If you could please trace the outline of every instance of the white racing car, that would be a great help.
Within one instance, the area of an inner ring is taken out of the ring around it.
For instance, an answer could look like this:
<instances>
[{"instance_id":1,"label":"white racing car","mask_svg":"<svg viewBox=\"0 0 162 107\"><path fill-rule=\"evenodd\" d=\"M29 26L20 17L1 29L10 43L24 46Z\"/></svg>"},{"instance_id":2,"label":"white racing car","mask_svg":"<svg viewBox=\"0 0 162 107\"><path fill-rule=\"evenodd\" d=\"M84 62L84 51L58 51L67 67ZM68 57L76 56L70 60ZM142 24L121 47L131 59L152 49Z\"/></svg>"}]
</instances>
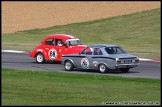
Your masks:
<instances>
[{"instance_id":1,"label":"white racing car","mask_svg":"<svg viewBox=\"0 0 162 107\"><path fill-rule=\"evenodd\" d=\"M64 66L65 70L70 71L75 69L73 68L91 69L98 69L101 73L105 73L109 71L110 69L113 70L119 70L122 72L128 72L130 68L137 67L139 63L139 58L136 56L128 54L124 49L119 46L106 44L98 44L94 45L88 46L83 49L81 53L77 54L73 54L63 55L62 58L62 63Z\"/></svg>"}]
</instances>

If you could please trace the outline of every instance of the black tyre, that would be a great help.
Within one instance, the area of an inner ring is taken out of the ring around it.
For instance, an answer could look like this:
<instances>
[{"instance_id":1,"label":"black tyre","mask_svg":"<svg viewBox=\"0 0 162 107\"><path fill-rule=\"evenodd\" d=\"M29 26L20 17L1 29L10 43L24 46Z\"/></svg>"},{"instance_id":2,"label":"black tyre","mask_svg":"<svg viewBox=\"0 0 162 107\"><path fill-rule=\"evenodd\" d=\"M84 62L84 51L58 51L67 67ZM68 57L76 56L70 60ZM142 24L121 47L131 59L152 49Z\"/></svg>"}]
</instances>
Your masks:
<instances>
[{"instance_id":1,"label":"black tyre","mask_svg":"<svg viewBox=\"0 0 162 107\"><path fill-rule=\"evenodd\" d=\"M120 68L121 72L125 73L129 72L129 68L121 68L121 70Z\"/></svg>"},{"instance_id":2,"label":"black tyre","mask_svg":"<svg viewBox=\"0 0 162 107\"><path fill-rule=\"evenodd\" d=\"M106 73L108 70L107 66L105 64L101 64L100 63L99 68L100 73Z\"/></svg>"},{"instance_id":3,"label":"black tyre","mask_svg":"<svg viewBox=\"0 0 162 107\"><path fill-rule=\"evenodd\" d=\"M38 64L41 64L45 62L45 60L43 55L44 54L38 53L35 58L35 59Z\"/></svg>"},{"instance_id":4,"label":"black tyre","mask_svg":"<svg viewBox=\"0 0 162 107\"><path fill-rule=\"evenodd\" d=\"M70 71L74 70L74 66L72 62L71 61L67 61L64 63L64 67L66 71Z\"/></svg>"}]
</instances>

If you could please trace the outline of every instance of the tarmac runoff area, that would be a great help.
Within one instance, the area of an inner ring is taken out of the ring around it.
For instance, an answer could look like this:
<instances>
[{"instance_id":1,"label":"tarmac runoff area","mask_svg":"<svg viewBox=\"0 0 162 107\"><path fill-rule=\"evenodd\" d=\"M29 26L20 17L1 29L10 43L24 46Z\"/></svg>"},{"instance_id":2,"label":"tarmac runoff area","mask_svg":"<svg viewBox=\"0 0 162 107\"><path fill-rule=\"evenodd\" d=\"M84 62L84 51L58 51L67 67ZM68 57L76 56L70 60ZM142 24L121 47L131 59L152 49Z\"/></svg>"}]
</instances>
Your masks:
<instances>
[{"instance_id":1,"label":"tarmac runoff area","mask_svg":"<svg viewBox=\"0 0 162 107\"><path fill-rule=\"evenodd\" d=\"M30 53L26 51L22 51L12 50L2 50L1 52L14 53L20 53L24 54L28 54ZM161 62L160 59L151 59L143 58L139 58L140 61L148 61L157 62Z\"/></svg>"}]
</instances>

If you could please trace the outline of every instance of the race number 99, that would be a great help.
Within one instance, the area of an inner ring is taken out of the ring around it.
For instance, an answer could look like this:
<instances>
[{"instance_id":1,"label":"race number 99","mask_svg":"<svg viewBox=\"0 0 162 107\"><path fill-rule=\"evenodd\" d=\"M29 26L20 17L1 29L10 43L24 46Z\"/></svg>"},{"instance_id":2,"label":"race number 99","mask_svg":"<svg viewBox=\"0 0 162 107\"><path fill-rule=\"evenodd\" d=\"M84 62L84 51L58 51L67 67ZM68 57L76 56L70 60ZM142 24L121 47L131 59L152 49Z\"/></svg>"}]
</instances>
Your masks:
<instances>
[{"instance_id":1,"label":"race number 99","mask_svg":"<svg viewBox=\"0 0 162 107\"><path fill-rule=\"evenodd\" d=\"M83 58L81 61L81 65L84 69L88 69L89 67L89 62L87 58Z\"/></svg>"}]
</instances>

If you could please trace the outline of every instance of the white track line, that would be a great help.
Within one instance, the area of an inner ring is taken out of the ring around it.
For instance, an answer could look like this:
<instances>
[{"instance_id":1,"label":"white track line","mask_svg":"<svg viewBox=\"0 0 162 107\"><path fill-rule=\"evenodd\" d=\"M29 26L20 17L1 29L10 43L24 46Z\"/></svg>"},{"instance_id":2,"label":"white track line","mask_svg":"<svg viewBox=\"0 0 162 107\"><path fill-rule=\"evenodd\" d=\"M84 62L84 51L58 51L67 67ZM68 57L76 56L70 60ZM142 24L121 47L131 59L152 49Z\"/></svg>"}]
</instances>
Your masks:
<instances>
[{"instance_id":1,"label":"white track line","mask_svg":"<svg viewBox=\"0 0 162 107\"><path fill-rule=\"evenodd\" d=\"M25 54L30 53L26 51L22 51L12 50L2 50L1 52L14 53L24 53Z\"/></svg>"},{"instance_id":2,"label":"white track line","mask_svg":"<svg viewBox=\"0 0 162 107\"><path fill-rule=\"evenodd\" d=\"M15 53L24 53L26 51L22 51L10 50L2 50L2 52Z\"/></svg>"}]
</instances>

